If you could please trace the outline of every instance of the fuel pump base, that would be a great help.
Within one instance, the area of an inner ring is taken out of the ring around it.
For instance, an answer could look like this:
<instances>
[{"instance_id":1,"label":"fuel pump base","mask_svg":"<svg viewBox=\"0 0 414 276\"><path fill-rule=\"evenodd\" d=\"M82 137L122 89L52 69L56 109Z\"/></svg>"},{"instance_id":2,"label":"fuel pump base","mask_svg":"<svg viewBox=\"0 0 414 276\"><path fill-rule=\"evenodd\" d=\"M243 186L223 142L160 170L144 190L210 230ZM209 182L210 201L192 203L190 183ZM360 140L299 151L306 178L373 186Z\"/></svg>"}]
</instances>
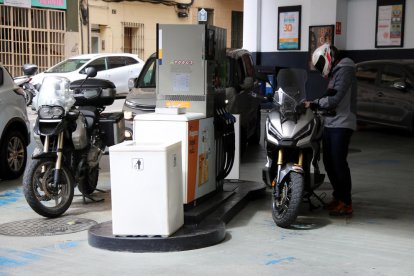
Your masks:
<instances>
[{"instance_id":1,"label":"fuel pump base","mask_svg":"<svg viewBox=\"0 0 414 276\"><path fill-rule=\"evenodd\" d=\"M185 222L183 227L169 237L155 236L114 236L112 233L112 221L105 222L91 227L88 232L88 241L91 246L112 251L135 252L166 252L190 250L214 245L219 243L224 240L226 233L225 224L229 222L248 202L251 199L264 195L265 187L264 183L245 181L238 181L236 182L225 182L223 186L223 192L218 193L208 200L184 212Z\"/></svg>"}]
</instances>

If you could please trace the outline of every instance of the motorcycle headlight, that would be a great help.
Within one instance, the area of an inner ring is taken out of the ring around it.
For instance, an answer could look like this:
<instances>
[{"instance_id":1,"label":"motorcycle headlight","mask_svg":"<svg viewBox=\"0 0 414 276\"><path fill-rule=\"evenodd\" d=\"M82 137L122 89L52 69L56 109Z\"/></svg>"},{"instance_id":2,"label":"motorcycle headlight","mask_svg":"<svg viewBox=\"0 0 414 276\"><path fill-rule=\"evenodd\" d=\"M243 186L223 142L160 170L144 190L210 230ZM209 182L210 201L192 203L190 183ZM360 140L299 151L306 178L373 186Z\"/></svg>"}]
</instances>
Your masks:
<instances>
[{"instance_id":1,"label":"motorcycle headlight","mask_svg":"<svg viewBox=\"0 0 414 276\"><path fill-rule=\"evenodd\" d=\"M57 119L62 118L63 114L64 114L64 110L62 107L58 106L42 106L39 110L38 114L40 119Z\"/></svg>"}]
</instances>

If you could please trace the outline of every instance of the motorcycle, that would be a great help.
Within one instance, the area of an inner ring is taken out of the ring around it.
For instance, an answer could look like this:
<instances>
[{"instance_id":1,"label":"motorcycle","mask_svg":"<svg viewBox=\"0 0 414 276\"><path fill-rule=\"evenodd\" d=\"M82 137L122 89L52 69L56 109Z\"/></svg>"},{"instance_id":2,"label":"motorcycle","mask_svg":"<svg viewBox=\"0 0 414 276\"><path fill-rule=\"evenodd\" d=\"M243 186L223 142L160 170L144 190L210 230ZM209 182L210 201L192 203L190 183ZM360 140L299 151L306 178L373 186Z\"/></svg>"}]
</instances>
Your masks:
<instances>
[{"instance_id":1,"label":"motorcycle","mask_svg":"<svg viewBox=\"0 0 414 276\"><path fill-rule=\"evenodd\" d=\"M111 146L124 140L124 126L123 113L103 113L105 106L111 105L115 99L115 87L112 82L101 79L93 79L97 73L95 69L91 67L86 70L86 79L71 82L65 77L50 76L45 78L40 89L37 102L37 117L34 128L34 137L38 146L33 154L31 165L26 169L23 180L24 195L31 208L40 215L51 218L61 216L70 206L74 196L74 190L77 186L83 197L94 199L90 196L97 186L99 174L99 162L107 146Z\"/></svg>"},{"instance_id":2,"label":"motorcycle","mask_svg":"<svg viewBox=\"0 0 414 276\"><path fill-rule=\"evenodd\" d=\"M275 223L280 227L285 228L290 226L296 220L301 203L305 199L313 207L317 207L311 203L311 197L314 196L323 203L322 199L313 191L323 183L325 175L320 173L318 162L320 158L320 144L323 127L323 111L317 110L305 109L303 103L305 96L305 85L307 77L306 71L301 69L281 69L277 76L277 83L279 88L273 95L274 108L268 114L265 125L265 145L267 153L267 162L263 171L263 181L272 188L272 216Z\"/></svg>"},{"instance_id":3,"label":"motorcycle","mask_svg":"<svg viewBox=\"0 0 414 276\"><path fill-rule=\"evenodd\" d=\"M28 106L32 104L33 98L37 95L38 91L38 89L31 83L32 77L36 73L38 69L37 65L31 64L24 64L22 67L24 75L22 76L15 77L14 80L15 84L22 88L24 92L24 96L26 101L26 105Z\"/></svg>"}]
</instances>

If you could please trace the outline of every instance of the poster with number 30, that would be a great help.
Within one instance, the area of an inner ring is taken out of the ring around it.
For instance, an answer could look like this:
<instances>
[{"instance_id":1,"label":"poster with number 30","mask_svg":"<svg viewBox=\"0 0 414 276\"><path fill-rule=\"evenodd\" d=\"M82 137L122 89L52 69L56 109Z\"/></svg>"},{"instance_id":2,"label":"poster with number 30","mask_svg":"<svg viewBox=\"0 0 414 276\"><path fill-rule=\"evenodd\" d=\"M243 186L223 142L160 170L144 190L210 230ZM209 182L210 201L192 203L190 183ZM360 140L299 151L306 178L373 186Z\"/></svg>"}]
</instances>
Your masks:
<instances>
[{"instance_id":1,"label":"poster with number 30","mask_svg":"<svg viewBox=\"0 0 414 276\"><path fill-rule=\"evenodd\" d=\"M291 50L300 49L300 6L293 6L291 7L280 7L279 9L278 44L278 50Z\"/></svg>"}]
</instances>

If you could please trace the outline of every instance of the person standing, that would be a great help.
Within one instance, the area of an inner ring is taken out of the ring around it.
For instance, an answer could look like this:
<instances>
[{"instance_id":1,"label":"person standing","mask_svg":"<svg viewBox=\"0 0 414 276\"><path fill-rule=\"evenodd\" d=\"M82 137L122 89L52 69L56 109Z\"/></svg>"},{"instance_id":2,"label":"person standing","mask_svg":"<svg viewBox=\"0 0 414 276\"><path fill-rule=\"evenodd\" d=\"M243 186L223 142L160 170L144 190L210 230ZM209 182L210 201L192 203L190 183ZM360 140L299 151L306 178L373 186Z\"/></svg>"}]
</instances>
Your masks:
<instances>
[{"instance_id":1,"label":"person standing","mask_svg":"<svg viewBox=\"0 0 414 276\"><path fill-rule=\"evenodd\" d=\"M348 164L347 159L351 137L356 128L356 106L357 92L355 71L356 69L355 63L349 58L340 58L340 54L338 50L335 46L325 43L314 51L312 58L312 63L324 78L329 78L328 88L325 94L317 100L305 102L305 107L310 108L317 106L321 108L334 111L334 116L325 116L324 125L324 129L322 141L324 166L333 189L333 200L324 207L330 211L330 215L335 216L350 215L353 213L351 192L352 188L352 183L350 170Z\"/></svg>"}]
</instances>

